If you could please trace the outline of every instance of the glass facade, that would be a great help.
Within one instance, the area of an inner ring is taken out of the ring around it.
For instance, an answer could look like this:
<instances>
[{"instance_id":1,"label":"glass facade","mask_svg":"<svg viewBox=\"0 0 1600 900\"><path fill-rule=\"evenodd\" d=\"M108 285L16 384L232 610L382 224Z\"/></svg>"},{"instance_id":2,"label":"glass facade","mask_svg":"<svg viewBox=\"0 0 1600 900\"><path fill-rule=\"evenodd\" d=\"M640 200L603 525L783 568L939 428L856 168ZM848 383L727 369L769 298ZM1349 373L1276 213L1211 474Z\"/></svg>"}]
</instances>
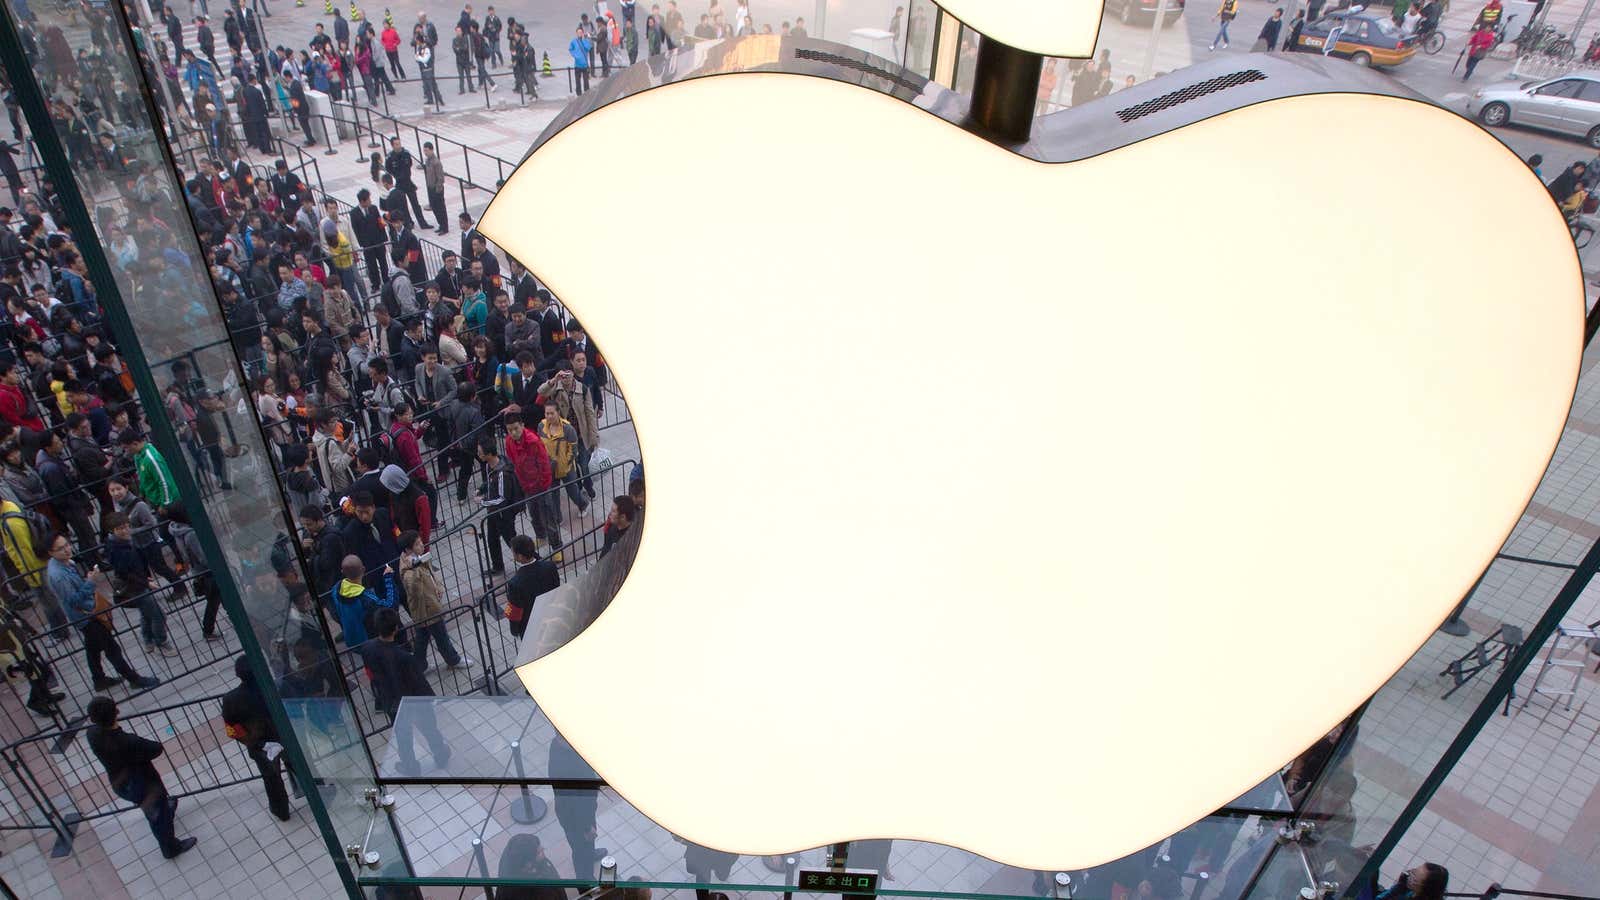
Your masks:
<instances>
[{"instance_id":1,"label":"glass facade","mask_svg":"<svg viewBox=\"0 0 1600 900\"><path fill-rule=\"evenodd\" d=\"M416 896L410 891L551 885L582 891L598 882L668 890L790 895L801 871L843 864L883 875L877 893L894 896L1279 899L1322 884L1352 897L1394 848L1592 575L1598 561L1583 528L1553 528L1525 516L1459 616L1480 636L1504 635L1505 658L1475 677L1458 678L1472 645L1441 631L1349 721L1278 774L1209 817L1139 853L1083 872L1026 872L945 845L870 839L769 857L735 857L686 842L653 822L599 780L510 675L514 666L560 647L600 613L625 575L641 530L618 539L601 518L577 514L578 489L545 491L568 538L552 570L568 588L514 628L499 525L441 483L433 500L447 513L427 542L435 567L458 575L443 611L408 623L453 634L457 649L428 651L434 696L382 696L354 622L341 619L316 528L299 515L306 502L272 418L261 413L262 376L274 374L280 332L309 345L305 329L241 315L243 280L215 250L238 239L193 194L213 187L202 168L220 147L204 111L205 71L185 85L170 75L152 9L44 4L5 0L0 54L44 181L53 183L109 329L128 364L150 442L172 475L172 504L193 524L210 572L188 571L193 598L167 612L170 625L197 635L195 654L160 664L171 686L243 659L270 712L274 736L344 889L356 896ZM808 15L813 35L899 60L906 69L970 93L980 37L967 28L940 29L946 15L930 2L851 4L818 1ZM1047 59L1037 110L1048 114L1189 62L1177 36L1196 22L1126 24L1109 13L1101 44L1120 68L1073 99L1080 63ZM48 732L5 744L15 828L61 832L116 805L109 795L66 809L41 768ZM622 396L597 386L608 406L596 423L615 437L610 461L584 470L600 503L631 493L640 462ZM1585 437L1569 431L1534 502L1579 521L1582 490L1600 478ZM161 729L194 694L163 693L130 699L128 721ZM374 558L361 554L357 580L380 589L398 580L403 549L379 538ZM295 178L322 191L318 153L277 137L272 146ZM487 489L494 463L475 454L475 432L431 448L442 460L462 451ZM349 390L340 410L324 369L311 394L355 423L369 397ZM345 234L360 210L341 197L325 210L318 197L311 216ZM375 285L360 285L359 318L389 342ZM1600 392L1586 376L1573 417L1599 420ZM419 247L426 273L442 272L452 241ZM252 184L284 176L259 155L245 157ZM939 72L940 34L957 35L951 71ZM493 179L453 173L463 199ZM220 605L223 637L209 644L202 633ZM333 104L324 130L360 120ZM380 124L416 147L431 135ZM356 241L360 264L389 249ZM228 785L254 779L252 754ZM1137 815L1137 811L1061 811L1065 815ZM448 663L451 654L474 657L475 669ZM73 653L56 651L57 668L75 665ZM314 431L311 419L282 426Z\"/></svg>"}]
</instances>

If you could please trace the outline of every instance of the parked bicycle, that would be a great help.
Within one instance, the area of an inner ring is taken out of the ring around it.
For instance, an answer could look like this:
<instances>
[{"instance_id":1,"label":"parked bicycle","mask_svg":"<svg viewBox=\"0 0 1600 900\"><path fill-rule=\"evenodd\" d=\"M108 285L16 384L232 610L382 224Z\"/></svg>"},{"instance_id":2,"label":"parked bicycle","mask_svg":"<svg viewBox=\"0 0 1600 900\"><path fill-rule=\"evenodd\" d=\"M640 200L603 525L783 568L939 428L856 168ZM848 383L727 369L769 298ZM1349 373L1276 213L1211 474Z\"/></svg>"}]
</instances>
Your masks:
<instances>
[{"instance_id":1,"label":"parked bicycle","mask_svg":"<svg viewBox=\"0 0 1600 900\"><path fill-rule=\"evenodd\" d=\"M1525 26L1515 41L1518 57L1538 55L1560 62L1570 62L1577 54L1575 42L1561 32L1554 26L1548 24L1536 29L1531 26Z\"/></svg>"}]
</instances>

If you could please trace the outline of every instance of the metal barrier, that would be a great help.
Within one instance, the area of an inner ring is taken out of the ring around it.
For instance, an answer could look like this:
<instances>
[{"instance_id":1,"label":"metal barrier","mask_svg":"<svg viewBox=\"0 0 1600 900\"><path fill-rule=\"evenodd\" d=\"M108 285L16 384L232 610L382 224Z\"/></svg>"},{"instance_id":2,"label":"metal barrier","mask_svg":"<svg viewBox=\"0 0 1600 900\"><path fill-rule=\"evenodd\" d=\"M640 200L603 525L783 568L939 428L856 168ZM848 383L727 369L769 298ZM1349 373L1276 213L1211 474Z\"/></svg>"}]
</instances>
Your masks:
<instances>
[{"instance_id":1,"label":"metal barrier","mask_svg":"<svg viewBox=\"0 0 1600 900\"><path fill-rule=\"evenodd\" d=\"M54 830L58 835L58 846L70 847L76 823L114 815L136 808L115 795L103 768L81 737L88 727L78 726L25 738L0 748L0 783L13 801L2 805L6 818L0 820L0 830ZM169 794L178 799L260 779L260 773L239 742L227 737L220 719L220 693L146 711L119 713L119 723L125 730L161 741L165 745L160 769Z\"/></svg>"}]
</instances>

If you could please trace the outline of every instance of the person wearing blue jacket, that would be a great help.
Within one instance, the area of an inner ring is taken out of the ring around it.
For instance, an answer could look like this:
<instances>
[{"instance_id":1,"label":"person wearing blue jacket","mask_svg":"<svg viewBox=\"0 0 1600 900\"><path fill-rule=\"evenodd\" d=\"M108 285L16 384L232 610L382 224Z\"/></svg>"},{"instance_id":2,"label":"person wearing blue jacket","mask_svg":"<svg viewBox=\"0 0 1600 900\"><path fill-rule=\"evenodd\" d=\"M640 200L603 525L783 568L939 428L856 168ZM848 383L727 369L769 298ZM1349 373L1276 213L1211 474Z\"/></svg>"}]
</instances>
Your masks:
<instances>
[{"instance_id":1,"label":"person wearing blue jacket","mask_svg":"<svg viewBox=\"0 0 1600 900\"><path fill-rule=\"evenodd\" d=\"M198 58L192 50L185 50L184 55L186 63L183 75L184 82L188 87L192 95L196 93L202 84L208 89L214 104L221 104L223 96L219 87L214 69L209 61Z\"/></svg>"},{"instance_id":2,"label":"person wearing blue jacket","mask_svg":"<svg viewBox=\"0 0 1600 900\"><path fill-rule=\"evenodd\" d=\"M363 645L370 639L369 626L372 615L379 609L394 609L398 604L395 588L396 581L392 573L384 572L382 576L384 589L382 597L363 583L364 567L360 557L352 554L345 557L341 565L342 580L333 589L332 601L340 621L346 646L352 648Z\"/></svg>"},{"instance_id":3,"label":"person wearing blue jacket","mask_svg":"<svg viewBox=\"0 0 1600 900\"><path fill-rule=\"evenodd\" d=\"M589 87L589 61L591 53L591 43L580 26L576 31L575 37L570 41L568 49L573 61L574 94L580 97Z\"/></svg>"},{"instance_id":4,"label":"person wearing blue jacket","mask_svg":"<svg viewBox=\"0 0 1600 900\"><path fill-rule=\"evenodd\" d=\"M94 586L77 568L73 561L72 544L64 534L56 533L46 540L50 560L45 571L47 585L66 613L69 621L81 634L95 691L103 691L125 680L142 689L152 688L160 683L159 679L141 676L126 660L108 624L102 617L110 614L108 609L97 614L97 600ZM121 677L108 679L103 670L102 657L108 658Z\"/></svg>"}]
</instances>

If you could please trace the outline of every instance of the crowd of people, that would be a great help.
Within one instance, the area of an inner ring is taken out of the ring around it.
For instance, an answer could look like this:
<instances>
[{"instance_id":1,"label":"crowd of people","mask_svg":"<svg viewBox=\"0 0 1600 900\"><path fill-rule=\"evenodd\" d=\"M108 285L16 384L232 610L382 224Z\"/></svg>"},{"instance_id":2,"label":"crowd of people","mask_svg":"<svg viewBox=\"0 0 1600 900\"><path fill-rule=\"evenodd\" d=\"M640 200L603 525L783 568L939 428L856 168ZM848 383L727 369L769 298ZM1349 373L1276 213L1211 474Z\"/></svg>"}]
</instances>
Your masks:
<instances>
[{"instance_id":1,"label":"crowd of people","mask_svg":"<svg viewBox=\"0 0 1600 900\"><path fill-rule=\"evenodd\" d=\"M243 365L249 403L238 405L181 358L156 375L162 408L203 491L231 491L243 448L233 436L247 410L260 419L270 460L292 509L291 533L246 574L247 601L278 605L285 613L271 649L274 676L285 698L338 698L362 684L392 721L402 697L432 690L424 673L431 649L449 670L473 667L443 615L463 600L431 558L432 540L446 522L476 522L488 535L489 576L498 578L507 630L520 637L536 598L554 588L574 529L596 532L604 555L643 514L643 481L636 468L627 492L601 497L600 420L610 398L605 361L581 328L517 261L498 255L461 212L459 251L422 245L417 227L450 230L432 147L418 161L396 141L379 163L378 197L363 189L353 208L315 192L279 158L266 175L249 162L272 138L230 125L215 76L215 45L202 11L195 49L148 39L138 48L148 74L185 61L178 92L213 123L196 142L178 141L196 162L177 172L181 196L172 196L151 162L115 152L115 122L144 111L100 109L98 49L54 66L47 61L56 40L25 27L29 48L51 72L62 120L72 164L113 172L117 194L97 210L97 239L114 265L137 282L138 301L171 311L182 322L223 319ZM64 211L47 178L15 189L16 207L0 208L0 293L8 312L0 339L0 515L6 575L0 601L0 655L29 686L26 706L45 728L65 722L59 644L78 643L90 675L76 700L97 730L112 732L120 715L109 694L124 683L138 694L160 683L141 663L179 654L188 633L166 622L193 603L206 642L225 638L221 599L168 463L152 443L131 374L121 358ZM183 853L163 791L142 775L151 751L135 740L93 740L117 795L144 808L164 854ZM225 708L222 716L263 772L273 813L286 818L281 753L259 723L236 725ZM234 56L258 32L237 4L225 13L224 33ZM182 275L207 271L219 305L192 290ZM260 78L236 71L235 97L249 106ZM493 7L469 32L499 34ZM409 735L399 736L402 772L414 769ZM435 224L424 220L418 187L426 189ZM17 142L28 139L13 115ZM318 55L339 51L319 41Z\"/></svg>"}]
</instances>

